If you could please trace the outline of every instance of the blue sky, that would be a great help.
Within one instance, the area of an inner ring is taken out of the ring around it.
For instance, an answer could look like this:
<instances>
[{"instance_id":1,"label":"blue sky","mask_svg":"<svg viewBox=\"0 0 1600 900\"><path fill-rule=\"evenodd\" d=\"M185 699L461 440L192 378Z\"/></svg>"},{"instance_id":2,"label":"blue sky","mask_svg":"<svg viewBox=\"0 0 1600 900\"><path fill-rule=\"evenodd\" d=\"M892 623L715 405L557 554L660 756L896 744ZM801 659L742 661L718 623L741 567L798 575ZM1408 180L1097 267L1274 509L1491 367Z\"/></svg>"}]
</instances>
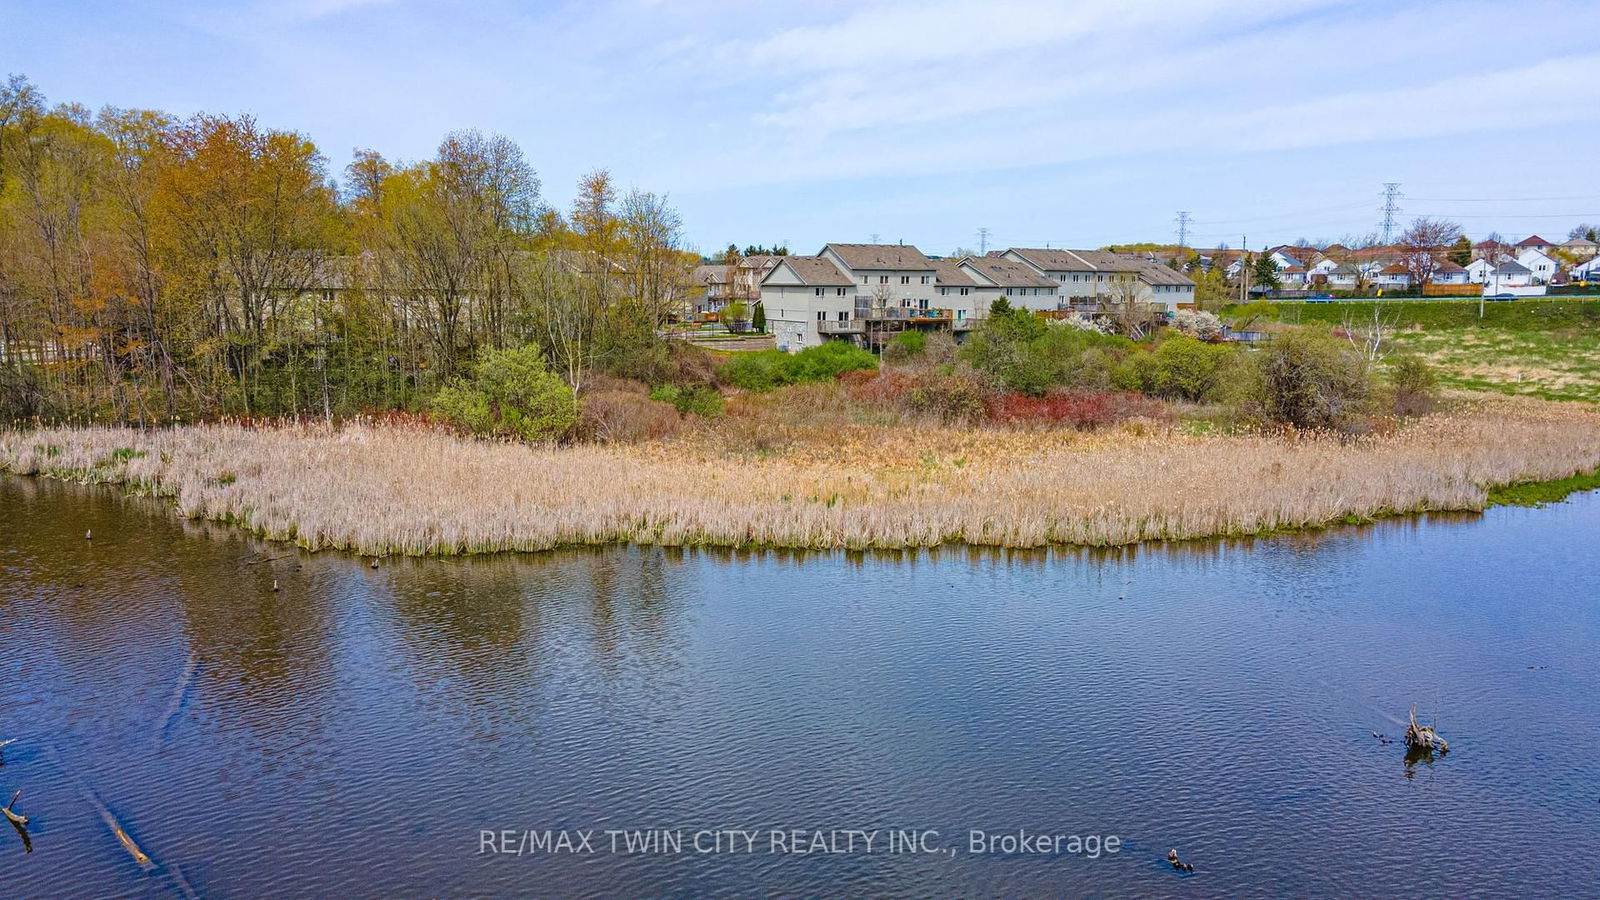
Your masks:
<instances>
[{"instance_id":1,"label":"blue sky","mask_svg":"<svg viewBox=\"0 0 1600 900\"><path fill-rule=\"evenodd\" d=\"M469 126L515 138L540 174L548 202L565 209L581 172L603 165L623 184L669 193L698 249L786 240L799 253L831 241L904 240L934 254L976 245L983 226L992 245L1094 246L1119 241L1174 239L1177 210L1191 211L1191 244L1239 246L1373 231L1384 181L1401 182L1403 214L1456 217L1470 234L1540 232L1559 241L1577 221L1600 222L1600 3L1589 1L1500 3L1147 0L1089 3L1036 0L877 0L738 3L686 0L443 3L420 0L288 0L272 3L0 1L0 71L25 73L53 100L190 112L252 113L265 124L310 135L338 173L358 146L404 160L429 156L445 132Z\"/></svg>"}]
</instances>

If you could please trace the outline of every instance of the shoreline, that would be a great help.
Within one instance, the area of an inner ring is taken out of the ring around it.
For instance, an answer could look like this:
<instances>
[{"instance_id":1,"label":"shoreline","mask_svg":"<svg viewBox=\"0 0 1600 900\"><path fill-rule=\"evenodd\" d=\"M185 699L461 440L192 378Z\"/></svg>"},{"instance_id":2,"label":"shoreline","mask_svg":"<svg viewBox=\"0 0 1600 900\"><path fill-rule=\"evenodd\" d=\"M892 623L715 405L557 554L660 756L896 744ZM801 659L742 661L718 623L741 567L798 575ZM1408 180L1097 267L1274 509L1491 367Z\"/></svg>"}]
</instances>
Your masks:
<instances>
[{"instance_id":1,"label":"shoreline","mask_svg":"<svg viewBox=\"0 0 1600 900\"><path fill-rule=\"evenodd\" d=\"M127 493L161 498L181 518L232 524L264 540L372 557L430 557L622 544L754 550L906 550L948 546L1009 549L1106 548L1164 542L1265 537L1430 513L1478 512L1496 505L1534 505L1600 486L1600 412L1530 401L1493 401L1426 418L1388 435L1341 441L1317 437L1195 436L1138 428L1096 432L915 431L877 427L830 437L829 445L730 450L724 443L690 440L621 447L542 448L464 440L431 430L386 426L185 426L151 433L101 428L0 432L0 472L117 486Z\"/></svg>"}]
</instances>

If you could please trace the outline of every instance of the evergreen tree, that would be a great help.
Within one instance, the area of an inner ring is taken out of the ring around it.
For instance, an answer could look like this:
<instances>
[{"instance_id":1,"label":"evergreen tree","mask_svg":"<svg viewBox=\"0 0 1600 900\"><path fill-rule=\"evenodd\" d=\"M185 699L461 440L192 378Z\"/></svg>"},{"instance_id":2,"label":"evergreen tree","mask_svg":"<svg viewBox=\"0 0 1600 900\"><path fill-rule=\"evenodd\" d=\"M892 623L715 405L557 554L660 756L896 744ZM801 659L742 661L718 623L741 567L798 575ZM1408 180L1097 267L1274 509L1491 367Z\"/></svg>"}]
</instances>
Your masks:
<instances>
[{"instance_id":1,"label":"evergreen tree","mask_svg":"<svg viewBox=\"0 0 1600 900\"><path fill-rule=\"evenodd\" d=\"M1281 286L1278 276L1278 270L1271 257L1266 254L1256 256L1253 266L1252 277L1257 284L1276 290Z\"/></svg>"}]
</instances>

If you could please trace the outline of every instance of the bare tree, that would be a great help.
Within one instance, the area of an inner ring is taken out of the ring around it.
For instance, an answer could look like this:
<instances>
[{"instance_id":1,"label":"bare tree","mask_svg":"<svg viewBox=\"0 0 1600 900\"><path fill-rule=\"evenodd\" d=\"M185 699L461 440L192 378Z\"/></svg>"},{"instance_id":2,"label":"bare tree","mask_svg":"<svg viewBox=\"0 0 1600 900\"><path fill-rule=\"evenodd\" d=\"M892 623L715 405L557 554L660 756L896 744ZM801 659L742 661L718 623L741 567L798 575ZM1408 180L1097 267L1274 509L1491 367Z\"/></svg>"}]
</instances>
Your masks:
<instances>
[{"instance_id":1,"label":"bare tree","mask_svg":"<svg viewBox=\"0 0 1600 900\"><path fill-rule=\"evenodd\" d=\"M1399 323L1398 313L1381 309L1379 303L1372 303L1370 321L1357 322L1353 314L1347 312L1344 318L1342 332L1352 347L1370 363L1376 363L1387 357L1392 350L1391 344Z\"/></svg>"},{"instance_id":2,"label":"bare tree","mask_svg":"<svg viewBox=\"0 0 1600 900\"><path fill-rule=\"evenodd\" d=\"M1400 237L1399 244L1402 249L1401 264L1407 271L1413 284L1420 289L1430 283L1440 268L1439 254L1445 252L1462 233L1459 224L1450 221L1422 217L1416 219Z\"/></svg>"},{"instance_id":3,"label":"bare tree","mask_svg":"<svg viewBox=\"0 0 1600 900\"><path fill-rule=\"evenodd\" d=\"M573 389L575 398L582 389L586 374L594 367L599 348L598 341L602 315L610 298L604 291L583 283L588 278L574 270L572 254L557 253L548 255L519 257L518 275L526 295L531 298L541 333L542 342L557 369Z\"/></svg>"},{"instance_id":4,"label":"bare tree","mask_svg":"<svg viewBox=\"0 0 1600 900\"><path fill-rule=\"evenodd\" d=\"M687 302L691 291L694 256L682 250L682 220L665 196L635 189L626 194L619 205L620 235L618 254L629 296L643 307L655 326L687 311Z\"/></svg>"},{"instance_id":5,"label":"bare tree","mask_svg":"<svg viewBox=\"0 0 1600 900\"><path fill-rule=\"evenodd\" d=\"M1108 316L1118 333L1135 340L1141 339L1149 333L1154 318L1152 305L1149 301L1143 284L1136 275L1129 273L1114 273L1110 292L1103 296Z\"/></svg>"}]
</instances>

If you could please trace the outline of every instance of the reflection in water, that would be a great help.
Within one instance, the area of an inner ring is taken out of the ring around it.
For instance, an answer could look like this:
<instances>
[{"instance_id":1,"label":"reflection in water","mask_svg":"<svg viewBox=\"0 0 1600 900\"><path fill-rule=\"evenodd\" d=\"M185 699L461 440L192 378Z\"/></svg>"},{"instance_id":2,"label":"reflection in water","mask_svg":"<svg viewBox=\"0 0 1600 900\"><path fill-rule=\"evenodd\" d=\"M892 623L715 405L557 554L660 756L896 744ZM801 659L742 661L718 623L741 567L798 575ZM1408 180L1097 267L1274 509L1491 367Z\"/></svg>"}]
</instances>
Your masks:
<instances>
[{"instance_id":1,"label":"reflection in water","mask_svg":"<svg viewBox=\"0 0 1600 900\"><path fill-rule=\"evenodd\" d=\"M1561 893L1583 885L1569 854L1600 839L1587 786L1600 780L1594 754L1550 754L1527 736L1560 731L1579 747L1600 741L1598 582L1588 541L1600 523L1600 497L1542 510L1403 520L1296 535L1093 550L998 551L954 546L884 554L614 547L468 559L365 561L262 544L223 526L173 521L165 506L100 489L0 478L0 736L23 738L0 770L0 788L25 787L35 828L0 854L0 881L20 896L510 894L593 895L1177 894L1185 885L1162 856L1177 845L1213 894L1339 894L1365 883L1396 891ZM1119 834L1126 850L1100 859L706 856L482 857L480 829L937 827L953 846L968 827ZM1370 739L1414 703L1446 728L1459 753L1430 758ZM119 845L118 830L151 859L148 873Z\"/></svg>"},{"instance_id":2,"label":"reflection in water","mask_svg":"<svg viewBox=\"0 0 1600 900\"><path fill-rule=\"evenodd\" d=\"M1441 750L1436 754L1432 748L1427 746L1407 746L1404 758L1404 775L1408 780L1415 776L1416 766L1420 764L1428 766L1432 766L1437 759L1441 759L1448 754L1448 750Z\"/></svg>"}]
</instances>

